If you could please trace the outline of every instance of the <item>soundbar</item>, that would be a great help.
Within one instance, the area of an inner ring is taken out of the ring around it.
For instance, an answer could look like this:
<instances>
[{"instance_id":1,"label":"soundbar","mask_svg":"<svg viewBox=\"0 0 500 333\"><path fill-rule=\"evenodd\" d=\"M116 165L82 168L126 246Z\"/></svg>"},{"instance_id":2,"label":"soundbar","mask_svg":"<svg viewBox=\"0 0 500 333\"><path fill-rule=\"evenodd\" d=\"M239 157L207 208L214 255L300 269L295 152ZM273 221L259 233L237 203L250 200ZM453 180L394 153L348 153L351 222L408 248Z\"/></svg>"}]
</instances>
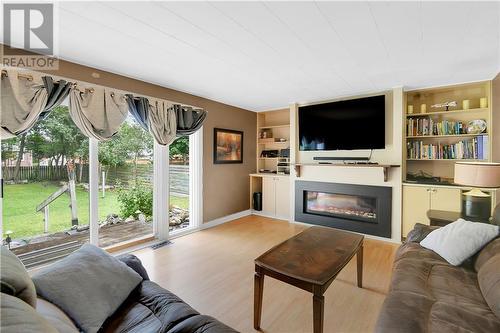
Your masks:
<instances>
[{"instance_id":1,"label":"soundbar","mask_svg":"<svg viewBox=\"0 0 500 333\"><path fill-rule=\"evenodd\" d=\"M313 157L313 160L320 161L367 161L371 158L367 157L344 157L328 156L330 157L322 156L316 156L318 157Z\"/></svg>"}]
</instances>

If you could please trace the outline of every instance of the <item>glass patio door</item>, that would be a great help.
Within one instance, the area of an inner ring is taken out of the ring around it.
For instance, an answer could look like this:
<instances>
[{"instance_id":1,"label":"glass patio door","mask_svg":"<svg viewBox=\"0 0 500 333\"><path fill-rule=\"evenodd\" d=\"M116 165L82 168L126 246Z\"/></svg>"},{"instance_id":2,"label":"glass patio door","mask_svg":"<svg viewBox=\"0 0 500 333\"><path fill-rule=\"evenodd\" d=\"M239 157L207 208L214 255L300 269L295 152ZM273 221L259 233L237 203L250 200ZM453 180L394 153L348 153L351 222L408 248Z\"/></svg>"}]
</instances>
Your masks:
<instances>
[{"instance_id":1,"label":"glass patio door","mask_svg":"<svg viewBox=\"0 0 500 333\"><path fill-rule=\"evenodd\" d=\"M18 137L1 141L2 157L1 161L3 185L2 216L2 240L4 245L10 247L12 251L21 257L27 266L36 261L50 260L50 254L61 256L89 241L89 204L88 173L88 158L89 140L81 134L70 118L67 107L61 106L54 109L47 118L40 121L28 132Z\"/></svg>"}]
</instances>

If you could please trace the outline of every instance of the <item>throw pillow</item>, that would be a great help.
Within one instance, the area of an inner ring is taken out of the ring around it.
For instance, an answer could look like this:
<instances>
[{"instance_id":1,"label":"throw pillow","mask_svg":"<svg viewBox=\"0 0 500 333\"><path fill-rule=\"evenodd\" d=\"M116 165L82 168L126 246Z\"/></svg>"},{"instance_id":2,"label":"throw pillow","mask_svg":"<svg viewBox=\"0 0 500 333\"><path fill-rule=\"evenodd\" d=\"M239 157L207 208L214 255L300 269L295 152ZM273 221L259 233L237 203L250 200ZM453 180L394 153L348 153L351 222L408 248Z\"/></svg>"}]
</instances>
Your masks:
<instances>
[{"instance_id":1,"label":"throw pillow","mask_svg":"<svg viewBox=\"0 0 500 333\"><path fill-rule=\"evenodd\" d=\"M473 255L493 239L499 234L499 227L494 225L483 223L467 221L463 219L458 220L443 227L435 230L430 233L421 241L420 245L435 252L451 264L456 266L462 264L465 260Z\"/></svg>"},{"instance_id":2,"label":"throw pillow","mask_svg":"<svg viewBox=\"0 0 500 333\"><path fill-rule=\"evenodd\" d=\"M97 332L107 318L113 314L142 280L139 274L120 261L103 250L92 245L85 244L80 249L38 273L33 278L37 293L41 297L56 305L72 318L79 327L86 332Z\"/></svg>"}]
</instances>

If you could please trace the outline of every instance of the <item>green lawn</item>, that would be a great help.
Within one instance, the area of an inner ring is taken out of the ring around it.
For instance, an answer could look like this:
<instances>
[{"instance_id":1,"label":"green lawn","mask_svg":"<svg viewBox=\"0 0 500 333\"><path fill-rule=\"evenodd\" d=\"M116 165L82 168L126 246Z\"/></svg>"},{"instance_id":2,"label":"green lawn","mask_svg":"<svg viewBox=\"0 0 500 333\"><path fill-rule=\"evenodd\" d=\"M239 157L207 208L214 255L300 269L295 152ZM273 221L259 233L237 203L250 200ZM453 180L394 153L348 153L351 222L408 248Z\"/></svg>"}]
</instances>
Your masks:
<instances>
[{"instance_id":1,"label":"green lawn","mask_svg":"<svg viewBox=\"0 0 500 333\"><path fill-rule=\"evenodd\" d=\"M57 190L59 186L57 183L43 182L8 185L4 185L3 215L4 231L11 230L13 232L12 238L17 239L42 234L44 223L43 219L44 215L43 212L35 212L36 206L46 199L49 195ZM69 229L71 226L71 217L69 205L69 196L66 193L50 204L50 220L49 229L50 233ZM99 193L99 219L103 220L108 214L113 213L119 214L119 205L116 191L107 191L104 199ZM84 225L89 223L89 193L77 185L77 204L79 224ZM171 196L171 204L187 209L189 206L189 197L177 197Z\"/></svg>"}]
</instances>

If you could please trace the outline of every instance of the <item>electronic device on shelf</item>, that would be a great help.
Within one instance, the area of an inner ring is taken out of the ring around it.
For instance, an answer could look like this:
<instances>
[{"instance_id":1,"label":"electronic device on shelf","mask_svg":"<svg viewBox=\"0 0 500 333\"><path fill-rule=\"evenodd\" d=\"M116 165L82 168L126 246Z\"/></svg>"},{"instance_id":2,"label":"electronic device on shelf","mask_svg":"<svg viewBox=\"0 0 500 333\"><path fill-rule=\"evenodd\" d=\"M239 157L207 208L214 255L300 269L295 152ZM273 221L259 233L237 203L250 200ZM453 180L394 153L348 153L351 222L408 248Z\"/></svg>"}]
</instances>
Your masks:
<instances>
[{"instance_id":1,"label":"electronic device on shelf","mask_svg":"<svg viewBox=\"0 0 500 333\"><path fill-rule=\"evenodd\" d=\"M290 157L290 149L288 148L284 149L281 149L279 155L279 157L288 158Z\"/></svg>"},{"instance_id":2,"label":"electronic device on shelf","mask_svg":"<svg viewBox=\"0 0 500 333\"><path fill-rule=\"evenodd\" d=\"M276 172L275 170L263 169L259 169L259 173L264 173L275 174Z\"/></svg>"},{"instance_id":3,"label":"electronic device on shelf","mask_svg":"<svg viewBox=\"0 0 500 333\"><path fill-rule=\"evenodd\" d=\"M261 157L268 158L275 158L279 156L279 150L263 150L261 153Z\"/></svg>"},{"instance_id":4,"label":"electronic device on shelf","mask_svg":"<svg viewBox=\"0 0 500 333\"><path fill-rule=\"evenodd\" d=\"M371 158L369 157L348 157L328 156L317 156L312 158L314 159L312 160L319 161L367 161Z\"/></svg>"},{"instance_id":5,"label":"electronic device on shelf","mask_svg":"<svg viewBox=\"0 0 500 333\"><path fill-rule=\"evenodd\" d=\"M287 157L280 157L278 158L277 167L277 174L289 175L290 173L290 159Z\"/></svg>"}]
</instances>

